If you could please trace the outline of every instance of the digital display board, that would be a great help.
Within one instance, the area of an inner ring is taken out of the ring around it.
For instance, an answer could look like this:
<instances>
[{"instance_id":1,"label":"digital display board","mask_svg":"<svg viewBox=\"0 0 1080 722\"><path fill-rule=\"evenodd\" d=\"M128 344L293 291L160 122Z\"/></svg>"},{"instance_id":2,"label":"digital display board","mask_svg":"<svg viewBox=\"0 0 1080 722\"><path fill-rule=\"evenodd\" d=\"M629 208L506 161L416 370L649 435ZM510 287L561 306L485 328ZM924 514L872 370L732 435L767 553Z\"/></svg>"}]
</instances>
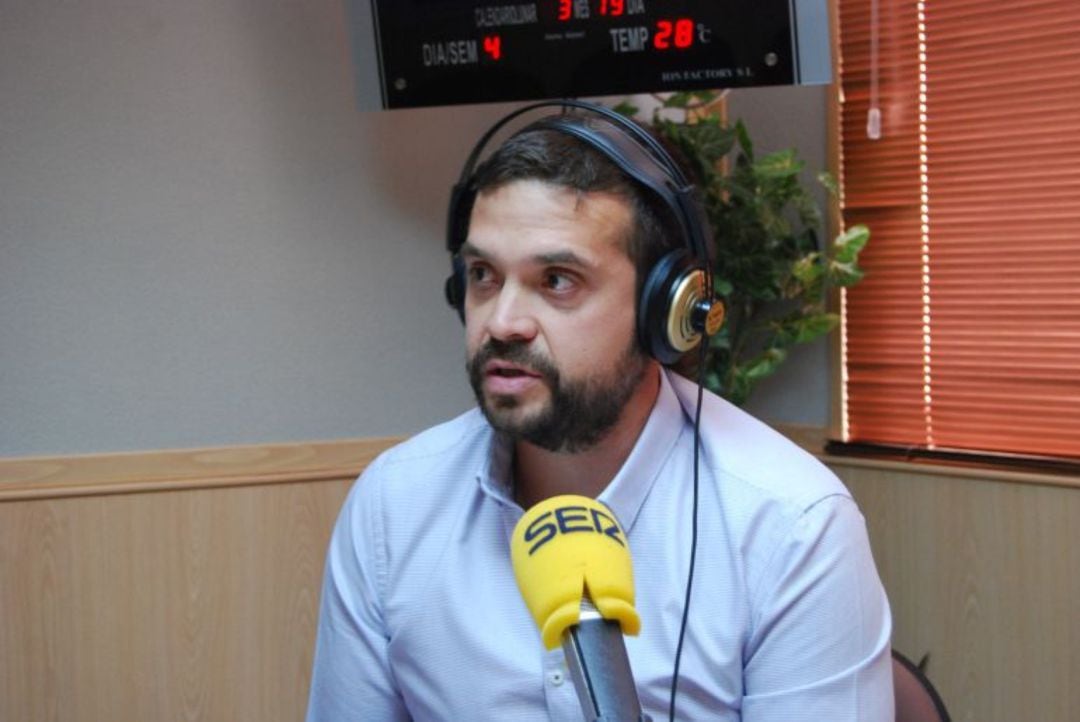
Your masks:
<instances>
[{"instance_id":1,"label":"digital display board","mask_svg":"<svg viewBox=\"0 0 1080 722\"><path fill-rule=\"evenodd\" d=\"M806 30L799 23L820 25L815 35L823 34L827 66L827 21L822 0L543 0L536 2L464 2L460 0L351 0L355 25L370 27L378 69L378 89L382 108L398 108L465 103L606 95L827 81L803 77L806 54L799 47ZM354 43L364 41L354 28Z\"/></svg>"}]
</instances>

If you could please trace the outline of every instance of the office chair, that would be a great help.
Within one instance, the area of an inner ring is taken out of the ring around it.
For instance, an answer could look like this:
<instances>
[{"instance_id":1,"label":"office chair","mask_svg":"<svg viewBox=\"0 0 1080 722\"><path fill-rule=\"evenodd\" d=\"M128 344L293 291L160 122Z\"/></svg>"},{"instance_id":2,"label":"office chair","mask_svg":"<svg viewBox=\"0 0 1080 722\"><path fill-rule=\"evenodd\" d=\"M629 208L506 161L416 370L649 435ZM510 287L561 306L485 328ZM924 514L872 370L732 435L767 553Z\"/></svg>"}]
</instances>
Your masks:
<instances>
[{"instance_id":1,"label":"office chair","mask_svg":"<svg viewBox=\"0 0 1080 722\"><path fill-rule=\"evenodd\" d=\"M932 684L920 668L894 649L892 650L895 704L896 715L895 722L952 722L941 698Z\"/></svg>"}]
</instances>

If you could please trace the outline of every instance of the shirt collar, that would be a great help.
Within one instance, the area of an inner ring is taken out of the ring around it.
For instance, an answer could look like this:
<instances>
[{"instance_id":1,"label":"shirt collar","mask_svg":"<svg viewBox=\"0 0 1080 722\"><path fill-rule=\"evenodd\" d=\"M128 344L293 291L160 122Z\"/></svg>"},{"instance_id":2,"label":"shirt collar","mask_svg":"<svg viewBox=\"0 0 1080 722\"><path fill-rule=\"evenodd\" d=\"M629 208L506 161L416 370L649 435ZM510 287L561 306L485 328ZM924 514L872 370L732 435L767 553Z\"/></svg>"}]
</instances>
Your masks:
<instances>
[{"instance_id":1,"label":"shirt collar","mask_svg":"<svg viewBox=\"0 0 1080 722\"><path fill-rule=\"evenodd\" d=\"M614 478L599 496L599 500L611 509L626 532L630 531L644 501L665 464L669 455L684 427L684 411L669 380L667 370L662 370L660 389L654 406L630 454ZM502 504L516 508L513 496L511 463L513 445L503 434L491 433L491 453L484 455L484 461L477 474L477 479L483 492Z\"/></svg>"},{"instance_id":2,"label":"shirt collar","mask_svg":"<svg viewBox=\"0 0 1080 722\"><path fill-rule=\"evenodd\" d=\"M490 453L484 454L482 464L477 474L477 479L483 492L501 504L513 508L517 508L513 493L512 472L513 444L505 435L489 428Z\"/></svg>"},{"instance_id":3,"label":"shirt collar","mask_svg":"<svg viewBox=\"0 0 1080 722\"><path fill-rule=\"evenodd\" d=\"M682 408L668 378L669 371L661 370L661 385L655 405L630 454L614 478L597 499L612 509L625 531L629 533L645 500L664 467L673 448L684 428L684 417Z\"/></svg>"}]
</instances>

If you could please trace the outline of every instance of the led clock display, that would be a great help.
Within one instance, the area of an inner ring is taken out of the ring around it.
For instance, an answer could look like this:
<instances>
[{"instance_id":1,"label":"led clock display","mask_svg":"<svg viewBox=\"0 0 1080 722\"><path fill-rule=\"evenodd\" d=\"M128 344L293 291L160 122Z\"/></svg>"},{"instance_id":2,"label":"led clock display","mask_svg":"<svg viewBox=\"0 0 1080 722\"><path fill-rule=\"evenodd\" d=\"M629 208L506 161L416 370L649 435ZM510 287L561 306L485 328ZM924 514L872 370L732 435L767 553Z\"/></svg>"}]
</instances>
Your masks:
<instances>
[{"instance_id":1,"label":"led clock display","mask_svg":"<svg viewBox=\"0 0 1080 722\"><path fill-rule=\"evenodd\" d=\"M389 108L476 102L604 95L756 85L799 83L794 0L542 0L538 2L462 2L458 0L371 0L383 106Z\"/></svg>"}]
</instances>

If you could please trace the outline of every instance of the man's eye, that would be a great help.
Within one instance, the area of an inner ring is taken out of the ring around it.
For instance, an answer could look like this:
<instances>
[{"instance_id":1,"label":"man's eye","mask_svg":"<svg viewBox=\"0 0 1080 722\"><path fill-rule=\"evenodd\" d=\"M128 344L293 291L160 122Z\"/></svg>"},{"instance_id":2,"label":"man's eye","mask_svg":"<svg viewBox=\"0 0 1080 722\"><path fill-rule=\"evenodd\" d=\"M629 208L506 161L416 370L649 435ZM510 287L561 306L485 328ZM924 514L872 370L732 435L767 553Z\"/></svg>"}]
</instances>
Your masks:
<instances>
[{"instance_id":1,"label":"man's eye","mask_svg":"<svg viewBox=\"0 0 1080 722\"><path fill-rule=\"evenodd\" d=\"M547 272L544 279L544 284L547 289L557 292L565 292L571 290L575 284L572 277L567 274L559 272Z\"/></svg>"},{"instance_id":2,"label":"man's eye","mask_svg":"<svg viewBox=\"0 0 1080 722\"><path fill-rule=\"evenodd\" d=\"M469 267L467 270L468 281L471 283L482 283L491 279L491 271L485 266L478 264Z\"/></svg>"}]
</instances>

